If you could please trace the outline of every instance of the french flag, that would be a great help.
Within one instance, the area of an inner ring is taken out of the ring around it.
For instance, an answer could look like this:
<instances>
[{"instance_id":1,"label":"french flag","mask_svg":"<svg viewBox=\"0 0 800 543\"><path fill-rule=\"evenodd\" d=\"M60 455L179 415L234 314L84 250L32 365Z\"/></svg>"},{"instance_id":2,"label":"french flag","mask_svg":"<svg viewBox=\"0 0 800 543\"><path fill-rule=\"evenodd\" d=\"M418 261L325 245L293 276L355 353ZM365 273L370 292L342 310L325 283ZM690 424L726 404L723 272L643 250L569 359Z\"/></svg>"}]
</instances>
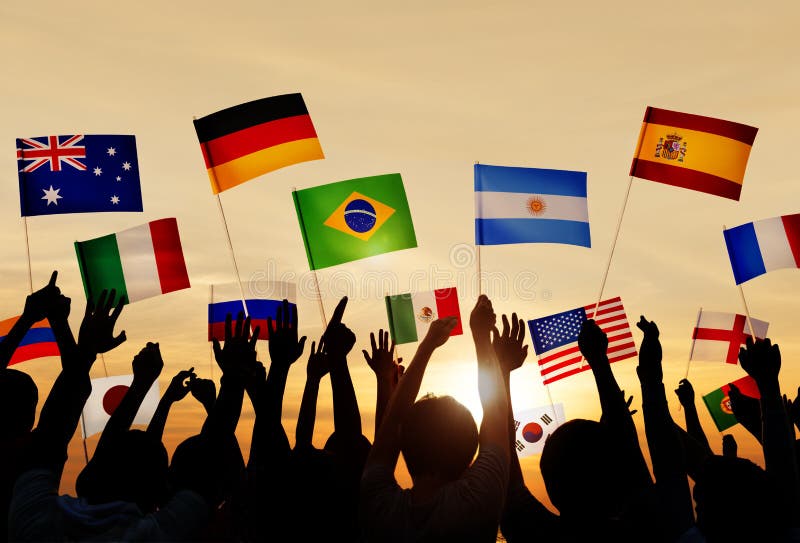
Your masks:
<instances>
[{"instance_id":1,"label":"french flag","mask_svg":"<svg viewBox=\"0 0 800 543\"><path fill-rule=\"evenodd\" d=\"M739 284L770 271L783 268L800 268L800 213L756 221L725 230L724 235L736 283Z\"/></svg>"}]
</instances>

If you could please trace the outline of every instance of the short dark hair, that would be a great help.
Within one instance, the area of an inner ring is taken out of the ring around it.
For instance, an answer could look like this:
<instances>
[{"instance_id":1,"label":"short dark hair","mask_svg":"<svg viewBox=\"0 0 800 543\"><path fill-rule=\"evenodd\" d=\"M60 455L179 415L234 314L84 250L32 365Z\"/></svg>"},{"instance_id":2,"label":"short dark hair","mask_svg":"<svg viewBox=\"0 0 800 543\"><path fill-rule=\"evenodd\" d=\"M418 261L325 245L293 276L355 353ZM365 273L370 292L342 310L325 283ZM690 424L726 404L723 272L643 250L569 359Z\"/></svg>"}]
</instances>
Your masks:
<instances>
[{"instance_id":1,"label":"short dark hair","mask_svg":"<svg viewBox=\"0 0 800 543\"><path fill-rule=\"evenodd\" d=\"M439 396L427 395L415 403L410 409L400 427L400 448L412 478L423 475L439 475L448 480L456 480L472 462L478 445L478 431L477 426L469 410L451 396Z\"/></svg>"}]
</instances>

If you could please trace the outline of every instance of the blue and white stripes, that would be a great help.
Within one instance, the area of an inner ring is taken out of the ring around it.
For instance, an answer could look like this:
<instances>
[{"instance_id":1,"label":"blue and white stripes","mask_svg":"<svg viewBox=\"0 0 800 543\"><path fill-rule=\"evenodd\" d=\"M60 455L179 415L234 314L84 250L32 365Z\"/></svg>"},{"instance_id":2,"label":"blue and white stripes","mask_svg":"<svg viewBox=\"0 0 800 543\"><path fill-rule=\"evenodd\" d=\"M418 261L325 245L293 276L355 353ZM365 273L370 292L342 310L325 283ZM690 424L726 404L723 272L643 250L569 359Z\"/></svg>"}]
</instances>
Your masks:
<instances>
[{"instance_id":1,"label":"blue and white stripes","mask_svg":"<svg viewBox=\"0 0 800 543\"><path fill-rule=\"evenodd\" d=\"M475 234L475 245L489 245L523 243L557 243L591 247L587 199L587 176L585 172L497 166L475 164L475 203L476 207Z\"/></svg>"}]
</instances>

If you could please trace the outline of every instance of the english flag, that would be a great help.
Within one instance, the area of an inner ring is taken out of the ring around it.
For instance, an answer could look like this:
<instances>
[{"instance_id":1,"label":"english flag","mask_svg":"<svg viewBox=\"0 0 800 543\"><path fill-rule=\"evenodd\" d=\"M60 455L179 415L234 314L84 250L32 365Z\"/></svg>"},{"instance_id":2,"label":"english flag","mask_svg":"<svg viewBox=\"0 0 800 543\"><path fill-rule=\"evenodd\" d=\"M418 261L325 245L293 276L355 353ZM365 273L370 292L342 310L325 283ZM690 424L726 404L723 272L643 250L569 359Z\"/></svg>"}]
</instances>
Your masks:
<instances>
[{"instance_id":1,"label":"english flag","mask_svg":"<svg viewBox=\"0 0 800 543\"><path fill-rule=\"evenodd\" d=\"M750 336L750 328L744 315L738 314L708 311L701 310L698 317L697 325L692 334L693 344L689 360L718 361L724 361L730 364L737 364L740 347L745 345L746 338ZM766 338L769 323L757 319L751 318L752 329L757 339L762 339Z\"/></svg>"}]
</instances>

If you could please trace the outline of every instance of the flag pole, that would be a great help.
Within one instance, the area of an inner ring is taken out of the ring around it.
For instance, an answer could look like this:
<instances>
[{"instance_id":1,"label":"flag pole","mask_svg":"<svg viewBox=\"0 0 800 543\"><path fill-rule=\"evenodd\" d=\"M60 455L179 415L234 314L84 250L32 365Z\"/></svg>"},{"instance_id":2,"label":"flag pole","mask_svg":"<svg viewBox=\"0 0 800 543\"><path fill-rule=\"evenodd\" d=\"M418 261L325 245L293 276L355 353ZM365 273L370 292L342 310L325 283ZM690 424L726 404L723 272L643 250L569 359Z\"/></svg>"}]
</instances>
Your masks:
<instances>
[{"instance_id":1,"label":"flag pole","mask_svg":"<svg viewBox=\"0 0 800 543\"><path fill-rule=\"evenodd\" d=\"M482 287L482 274L481 263L480 244L475 243L475 247L476 261L477 272L478 292L479 296L483 294ZM476 219L478 215L477 202L477 198L475 204L475 213ZM474 161L476 166L480 164L479 161Z\"/></svg>"},{"instance_id":2,"label":"flag pole","mask_svg":"<svg viewBox=\"0 0 800 543\"><path fill-rule=\"evenodd\" d=\"M631 174L618 220L616 229L604 274L602 280L594 312L595 315L601 301L609 273L612 261L622 224L632 186L633 178L635 178Z\"/></svg>"},{"instance_id":3,"label":"flag pole","mask_svg":"<svg viewBox=\"0 0 800 543\"><path fill-rule=\"evenodd\" d=\"M753 342L757 341L755 335L749 310L743 291L741 284L737 284L737 286L744 309L749 330ZM723 235L727 228L723 224Z\"/></svg>"},{"instance_id":4,"label":"flag pole","mask_svg":"<svg viewBox=\"0 0 800 543\"><path fill-rule=\"evenodd\" d=\"M214 378L214 357L213 342L209 342L210 355L209 359L210 375L212 382ZM209 283L209 304L213 304L214 294L214 288L213 283Z\"/></svg>"},{"instance_id":5,"label":"flag pole","mask_svg":"<svg viewBox=\"0 0 800 543\"><path fill-rule=\"evenodd\" d=\"M553 400L551 394L549 384L545 384L545 387L549 403L555 418L557 427L560 423L557 411L555 408Z\"/></svg>"},{"instance_id":6,"label":"flag pole","mask_svg":"<svg viewBox=\"0 0 800 543\"><path fill-rule=\"evenodd\" d=\"M103 353L99 353L103 367L105 375L105 377L109 377L106 364Z\"/></svg>"},{"instance_id":7,"label":"flag pole","mask_svg":"<svg viewBox=\"0 0 800 543\"><path fill-rule=\"evenodd\" d=\"M25 240L27 261L28 271L29 289L31 293L33 293L32 272L30 252L29 239L27 216L23 216L23 220L25 236Z\"/></svg>"},{"instance_id":8,"label":"flag pole","mask_svg":"<svg viewBox=\"0 0 800 543\"><path fill-rule=\"evenodd\" d=\"M86 429L83 411L81 413L81 421L83 433L82 435L82 439L85 461L88 466L89 461L89 457L88 452L86 441Z\"/></svg>"},{"instance_id":9,"label":"flag pole","mask_svg":"<svg viewBox=\"0 0 800 543\"><path fill-rule=\"evenodd\" d=\"M292 197L294 202L300 225L304 243L306 250L309 263L314 280L318 305L323 326L323 331L327 326L327 320L321 294L317 272L313 262L312 255L307 242L307 233L304 219L302 214L302 210L297 195L297 191L296 187L292 187Z\"/></svg>"},{"instance_id":10,"label":"flag pole","mask_svg":"<svg viewBox=\"0 0 800 543\"><path fill-rule=\"evenodd\" d=\"M694 337L697 331L701 317L702 313L702 306L698 313L695 327L693 331L693 338L692 345L690 351L686 369L684 379L688 379L689 371L694 349L695 348L696 338Z\"/></svg>"}]
</instances>

